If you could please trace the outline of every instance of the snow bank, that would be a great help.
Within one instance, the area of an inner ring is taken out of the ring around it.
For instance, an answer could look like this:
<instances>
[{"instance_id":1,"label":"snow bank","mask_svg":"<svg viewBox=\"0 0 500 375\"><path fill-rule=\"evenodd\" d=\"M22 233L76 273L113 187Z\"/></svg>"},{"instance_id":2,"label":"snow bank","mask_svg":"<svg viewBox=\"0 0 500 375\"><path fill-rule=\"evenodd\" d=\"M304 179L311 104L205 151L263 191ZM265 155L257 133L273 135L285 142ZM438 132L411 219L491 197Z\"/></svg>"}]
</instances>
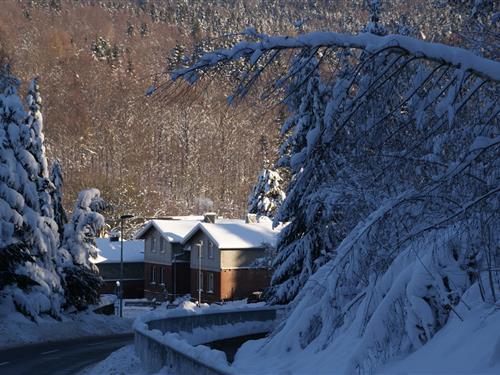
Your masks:
<instances>
[{"instance_id":1,"label":"snow bank","mask_svg":"<svg viewBox=\"0 0 500 375\"><path fill-rule=\"evenodd\" d=\"M100 375L104 374L113 375L120 375L124 374L131 375L151 375L143 370L141 367L139 358L135 354L133 345L128 345L114 352L107 358L96 365L86 369L78 374L81 375ZM156 374L169 375L168 368L165 367Z\"/></svg>"},{"instance_id":2,"label":"snow bank","mask_svg":"<svg viewBox=\"0 0 500 375\"><path fill-rule=\"evenodd\" d=\"M38 324L32 321L13 309L9 310L5 304L0 311L0 348L4 349L9 347L31 343L36 343L61 340L89 336L102 336L111 334L132 332L132 319L123 319L116 316L109 316L86 312L70 315L63 315L61 321L56 320L49 317L40 317Z\"/></svg>"},{"instance_id":3,"label":"snow bank","mask_svg":"<svg viewBox=\"0 0 500 375\"><path fill-rule=\"evenodd\" d=\"M458 312L463 318L462 322L456 315L452 315L445 327L439 332L425 346L403 359L388 364L379 370L377 374L444 374L500 374L500 307L482 303L479 297L479 291L477 285L469 290L469 295L464 297L468 305L473 308L469 310L461 304Z\"/></svg>"},{"instance_id":4,"label":"snow bank","mask_svg":"<svg viewBox=\"0 0 500 375\"><path fill-rule=\"evenodd\" d=\"M185 301L178 306L177 308L169 310L166 309L164 304L158 308L148 313L142 315L137 318L134 323L134 329L141 329L145 323L153 320L185 316L207 314L218 312L228 312L262 308L265 306L265 302L251 304L247 304L245 300L240 300L234 301L227 302L221 305L215 304L210 305L206 304L201 304L200 308L194 303L189 301Z\"/></svg>"},{"instance_id":5,"label":"snow bank","mask_svg":"<svg viewBox=\"0 0 500 375\"><path fill-rule=\"evenodd\" d=\"M457 310L463 321L453 314L446 325L425 345L408 356L388 363L374 371L375 374L385 375L392 374L406 375L439 374L500 374L500 310L498 306L482 302L477 283L468 290L463 298L466 303L458 305ZM236 354L233 366L239 374L272 373L303 374L307 373L322 374L350 374L351 361L356 355L363 342L362 338L358 338L357 325L353 325L333 339L329 346L322 348L312 345L302 349L293 342L284 340L289 336L282 337L278 335L271 338L275 345L268 345L269 338L246 342Z\"/></svg>"}]
</instances>

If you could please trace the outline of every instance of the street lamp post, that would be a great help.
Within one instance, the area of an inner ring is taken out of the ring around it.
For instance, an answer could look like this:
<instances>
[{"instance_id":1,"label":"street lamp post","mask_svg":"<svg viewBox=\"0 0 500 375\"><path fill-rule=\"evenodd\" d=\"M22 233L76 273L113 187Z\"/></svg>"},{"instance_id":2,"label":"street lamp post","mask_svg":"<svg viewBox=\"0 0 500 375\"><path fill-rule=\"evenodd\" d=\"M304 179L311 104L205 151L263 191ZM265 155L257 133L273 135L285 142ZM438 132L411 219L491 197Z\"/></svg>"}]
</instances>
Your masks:
<instances>
[{"instance_id":1,"label":"street lamp post","mask_svg":"<svg viewBox=\"0 0 500 375\"><path fill-rule=\"evenodd\" d=\"M198 250L198 306L202 305L201 304L201 292L202 284L201 286L202 278L201 268L202 250L203 242L202 240L197 244Z\"/></svg>"},{"instance_id":2,"label":"street lamp post","mask_svg":"<svg viewBox=\"0 0 500 375\"><path fill-rule=\"evenodd\" d=\"M130 214L120 215L121 226L120 241L120 297L119 295L120 301L120 317L123 317L123 241L124 225L124 221L127 219L134 217L134 216Z\"/></svg>"}]
</instances>

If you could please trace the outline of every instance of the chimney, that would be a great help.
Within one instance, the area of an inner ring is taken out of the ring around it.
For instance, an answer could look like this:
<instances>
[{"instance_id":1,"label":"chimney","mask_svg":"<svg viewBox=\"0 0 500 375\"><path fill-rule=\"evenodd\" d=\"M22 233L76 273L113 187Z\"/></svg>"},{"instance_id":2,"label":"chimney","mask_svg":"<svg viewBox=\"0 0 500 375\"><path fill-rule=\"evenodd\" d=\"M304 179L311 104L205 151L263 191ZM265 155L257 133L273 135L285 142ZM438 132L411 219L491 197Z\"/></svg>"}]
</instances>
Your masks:
<instances>
[{"instance_id":1,"label":"chimney","mask_svg":"<svg viewBox=\"0 0 500 375\"><path fill-rule=\"evenodd\" d=\"M203 221L206 223L216 223L217 218L217 214L212 212L208 212L210 213L206 213L203 215L204 219Z\"/></svg>"},{"instance_id":2,"label":"chimney","mask_svg":"<svg viewBox=\"0 0 500 375\"><path fill-rule=\"evenodd\" d=\"M254 224L258 223L257 216L256 214L248 213L247 212L245 219L245 223L248 224Z\"/></svg>"}]
</instances>

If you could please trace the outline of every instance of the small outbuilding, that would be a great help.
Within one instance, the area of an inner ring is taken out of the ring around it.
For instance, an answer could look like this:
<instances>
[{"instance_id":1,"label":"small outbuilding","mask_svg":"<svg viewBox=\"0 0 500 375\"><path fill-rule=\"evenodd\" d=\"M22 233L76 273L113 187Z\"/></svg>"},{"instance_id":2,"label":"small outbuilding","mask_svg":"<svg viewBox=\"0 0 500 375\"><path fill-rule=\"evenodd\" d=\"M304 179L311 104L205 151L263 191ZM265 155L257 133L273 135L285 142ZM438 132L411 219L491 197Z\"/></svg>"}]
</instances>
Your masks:
<instances>
[{"instance_id":1,"label":"small outbuilding","mask_svg":"<svg viewBox=\"0 0 500 375\"><path fill-rule=\"evenodd\" d=\"M127 240L123 242L124 247L123 252L123 294L124 298L144 298L144 241L140 240ZM98 252L98 257L95 263L104 282L103 288L101 289L101 293L110 294L116 293L116 282L120 280L121 246L120 241L112 240L109 238L96 238L96 245Z\"/></svg>"}]
</instances>

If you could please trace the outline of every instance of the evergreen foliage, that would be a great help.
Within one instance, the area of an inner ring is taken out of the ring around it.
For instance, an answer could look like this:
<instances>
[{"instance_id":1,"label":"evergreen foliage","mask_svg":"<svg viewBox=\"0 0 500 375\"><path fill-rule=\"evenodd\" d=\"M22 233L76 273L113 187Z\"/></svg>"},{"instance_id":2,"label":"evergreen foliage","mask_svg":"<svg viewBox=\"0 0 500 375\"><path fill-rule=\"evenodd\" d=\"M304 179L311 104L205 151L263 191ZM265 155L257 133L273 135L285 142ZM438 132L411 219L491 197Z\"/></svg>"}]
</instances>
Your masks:
<instances>
[{"instance_id":1,"label":"evergreen foliage","mask_svg":"<svg viewBox=\"0 0 500 375\"><path fill-rule=\"evenodd\" d=\"M257 52L270 67L277 51L298 50L298 58L315 50L324 55L330 53L350 57L324 62L314 70L330 74L319 79L325 87L324 106L312 106L303 113L317 119L316 126L307 127L297 163L290 158L293 177L276 220L290 221L282 232L275 261L277 265L268 297L272 302L292 302L290 316L259 349L285 357L290 348L313 352L355 344L345 373L368 373L390 360L407 354L423 346L437 334L469 293L480 289L483 302L491 307L497 304L500 294L500 247L500 179L500 110L497 99L500 93L500 64L459 48L434 44L401 35L379 36L372 32L356 35L322 32L283 37L252 34L248 38L230 49L203 55L196 64L172 75L192 81L194 71L220 67L233 59L252 59ZM301 70L292 68L293 75L278 76L268 88L269 92L289 82L293 85ZM252 85L264 71L249 71L241 85ZM308 90L300 102L314 103L312 91Z\"/></svg>"},{"instance_id":2,"label":"evergreen foliage","mask_svg":"<svg viewBox=\"0 0 500 375\"><path fill-rule=\"evenodd\" d=\"M62 189L64 180L63 179L61 166L59 160L55 159L51 165L50 175L50 179L54 187L51 194L52 202L53 206L52 210L54 215L54 220L57 224L60 242L62 244L64 237L64 227L67 222L67 216L62 203L63 197Z\"/></svg>"},{"instance_id":3,"label":"evergreen foliage","mask_svg":"<svg viewBox=\"0 0 500 375\"><path fill-rule=\"evenodd\" d=\"M65 288L67 305L76 307L79 310L90 304L97 304L99 296L99 290L102 284L102 280L99 275L97 267L92 263L92 259L97 258L97 250L95 240L105 225L104 218L99 212L105 208L105 202L100 196L99 190L95 189L88 189L80 192L78 196L70 223L66 224L65 228L64 247L70 253L72 260L72 264L64 270L65 276Z\"/></svg>"},{"instance_id":4,"label":"evergreen foliage","mask_svg":"<svg viewBox=\"0 0 500 375\"><path fill-rule=\"evenodd\" d=\"M41 314L50 314L56 317L60 314L61 305L64 301L59 268L64 262L58 251L57 227L48 209L51 203L47 185L40 183L40 176L47 161L42 147L37 149L40 134L33 129L41 129L41 119L36 112L26 113L22 102L17 93L17 89L20 83L18 79L11 74L7 67L0 74L0 234L1 272L3 281L1 293L5 300L12 302L19 310L35 319Z\"/></svg>"}]
</instances>

